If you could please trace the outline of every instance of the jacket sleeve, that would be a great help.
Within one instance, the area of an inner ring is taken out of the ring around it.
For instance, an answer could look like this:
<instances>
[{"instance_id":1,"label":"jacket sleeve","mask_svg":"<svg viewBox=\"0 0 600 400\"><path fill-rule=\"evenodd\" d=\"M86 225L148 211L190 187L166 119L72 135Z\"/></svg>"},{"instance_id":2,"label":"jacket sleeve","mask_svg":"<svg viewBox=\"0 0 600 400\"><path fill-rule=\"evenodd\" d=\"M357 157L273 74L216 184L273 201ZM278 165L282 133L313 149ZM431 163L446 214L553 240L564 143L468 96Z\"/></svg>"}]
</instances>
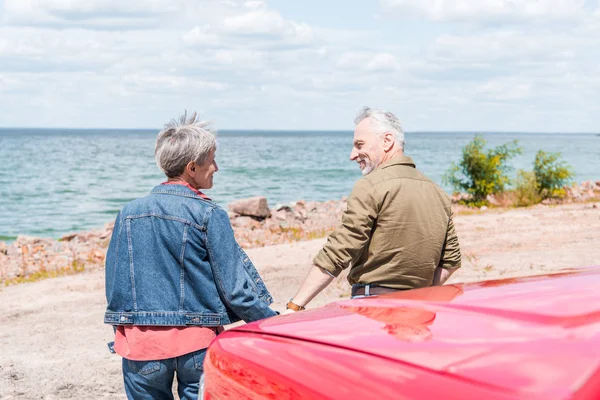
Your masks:
<instances>
[{"instance_id":1,"label":"jacket sleeve","mask_svg":"<svg viewBox=\"0 0 600 400\"><path fill-rule=\"evenodd\" d=\"M218 292L229 309L244 321L249 322L274 316L279 314L271 309L268 303L260 298L256 284L251 278L244 263L252 263L237 243L227 213L218 207L211 211L208 219L206 237L206 244L209 255L209 259Z\"/></svg>"},{"instance_id":2,"label":"jacket sleeve","mask_svg":"<svg viewBox=\"0 0 600 400\"><path fill-rule=\"evenodd\" d=\"M453 216L451 213L449 220L446 235L444 246L442 252L442 256L440 260L439 267L451 270L455 270L461 267L461 255L459 243L457 235L455 229L453 221Z\"/></svg>"},{"instance_id":3,"label":"jacket sleeve","mask_svg":"<svg viewBox=\"0 0 600 400\"><path fill-rule=\"evenodd\" d=\"M336 277L353 262L357 260L368 242L379 211L379 207L375 199L374 186L366 179L359 179L355 185L347 201L347 209L342 215L342 223L328 238L326 243L320 252L314 257L313 263Z\"/></svg>"},{"instance_id":4,"label":"jacket sleeve","mask_svg":"<svg viewBox=\"0 0 600 400\"><path fill-rule=\"evenodd\" d=\"M118 261L118 245L120 237L122 224L121 217L121 212L119 212L116 218L105 258L105 293L108 304L110 303L113 285L115 278L114 273L115 269L115 265Z\"/></svg>"}]
</instances>

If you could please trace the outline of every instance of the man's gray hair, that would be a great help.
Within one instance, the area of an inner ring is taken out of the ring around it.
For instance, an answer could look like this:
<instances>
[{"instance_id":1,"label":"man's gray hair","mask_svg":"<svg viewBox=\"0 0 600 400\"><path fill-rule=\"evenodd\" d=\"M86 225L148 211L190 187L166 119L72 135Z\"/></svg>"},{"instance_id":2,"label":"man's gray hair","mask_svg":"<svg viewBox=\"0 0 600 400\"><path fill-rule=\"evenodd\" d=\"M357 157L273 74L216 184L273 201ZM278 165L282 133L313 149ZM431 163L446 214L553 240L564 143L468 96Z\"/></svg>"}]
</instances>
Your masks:
<instances>
[{"instance_id":1,"label":"man's gray hair","mask_svg":"<svg viewBox=\"0 0 600 400\"><path fill-rule=\"evenodd\" d=\"M211 151L216 149L216 130L212 128L210 122L200 120L196 112L188 117L187 111L177 119L174 119L167 123L159 134L156 142L155 153L155 159L158 166L168 177L173 178L181 176L183 173L187 164L192 161L199 165L206 163Z\"/></svg>"},{"instance_id":2,"label":"man's gray hair","mask_svg":"<svg viewBox=\"0 0 600 400\"><path fill-rule=\"evenodd\" d=\"M395 140L403 150L405 145L405 140L404 133L399 120L393 113L384 111L379 109L373 109L365 106L357 115L354 122L357 126L363 119L370 118L371 125L373 132L381 136L386 132L390 132L394 134Z\"/></svg>"}]
</instances>

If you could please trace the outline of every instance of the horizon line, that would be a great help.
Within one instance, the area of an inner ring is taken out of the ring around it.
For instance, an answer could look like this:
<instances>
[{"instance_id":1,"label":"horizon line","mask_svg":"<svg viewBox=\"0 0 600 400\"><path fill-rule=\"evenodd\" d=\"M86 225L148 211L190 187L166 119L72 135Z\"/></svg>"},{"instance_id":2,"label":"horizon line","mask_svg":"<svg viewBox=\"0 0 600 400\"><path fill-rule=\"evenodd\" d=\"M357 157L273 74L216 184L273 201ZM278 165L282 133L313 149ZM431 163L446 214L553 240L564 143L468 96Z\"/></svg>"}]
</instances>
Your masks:
<instances>
[{"instance_id":1,"label":"horizon line","mask_svg":"<svg viewBox=\"0 0 600 400\"><path fill-rule=\"evenodd\" d=\"M506 130L484 130L480 129L474 130L428 130L411 130L403 132L405 133L486 133L501 134L505 133L534 134L595 134L600 135L600 131L528 131ZM287 128L283 129L275 128L218 128L217 133L225 131L226 132L353 132L353 129L291 129ZM117 131L118 130L141 131L153 131L160 132L160 129L152 128L111 128L89 127L85 128L75 127L4 127L0 126L0 130L9 130L11 129L22 130L82 130L86 131L97 130Z\"/></svg>"}]
</instances>

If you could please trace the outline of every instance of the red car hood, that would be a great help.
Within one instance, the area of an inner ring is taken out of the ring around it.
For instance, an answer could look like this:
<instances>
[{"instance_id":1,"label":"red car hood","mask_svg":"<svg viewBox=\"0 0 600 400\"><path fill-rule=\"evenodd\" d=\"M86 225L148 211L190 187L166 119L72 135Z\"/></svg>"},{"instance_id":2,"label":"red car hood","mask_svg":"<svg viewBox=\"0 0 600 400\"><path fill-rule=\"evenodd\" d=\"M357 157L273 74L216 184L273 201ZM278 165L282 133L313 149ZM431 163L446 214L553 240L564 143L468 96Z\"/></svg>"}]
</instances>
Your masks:
<instances>
[{"instance_id":1,"label":"red car hood","mask_svg":"<svg viewBox=\"0 0 600 400\"><path fill-rule=\"evenodd\" d=\"M582 384L582 380L598 370L600 355L600 269L592 269L583 271L469 284L449 285L400 292L378 297L340 301L322 308L265 320L235 328L239 331L281 336L346 348L390 359L420 367L495 386L539 393L551 390L554 399L570 393Z\"/></svg>"}]
</instances>

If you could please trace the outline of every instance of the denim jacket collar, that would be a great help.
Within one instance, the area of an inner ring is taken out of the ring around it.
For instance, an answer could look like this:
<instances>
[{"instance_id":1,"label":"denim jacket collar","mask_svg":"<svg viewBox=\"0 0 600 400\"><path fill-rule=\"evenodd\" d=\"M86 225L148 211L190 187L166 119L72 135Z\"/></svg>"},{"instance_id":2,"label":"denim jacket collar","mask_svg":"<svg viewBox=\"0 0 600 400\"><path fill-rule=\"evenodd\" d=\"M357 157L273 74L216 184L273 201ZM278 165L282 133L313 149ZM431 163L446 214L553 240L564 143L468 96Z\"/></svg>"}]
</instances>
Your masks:
<instances>
[{"instance_id":1,"label":"denim jacket collar","mask_svg":"<svg viewBox=\"0 0 600 400\"><path fill-rule=\"evenodd\" d=\"M153 194L166 194L182 196L187 197L197 198L198 199L212 201L210 198L203 193L199 191L195 190L187 185L181 184L164 184L164 183L154 187L151 192Z\"/></svg>"}]
</instances>

